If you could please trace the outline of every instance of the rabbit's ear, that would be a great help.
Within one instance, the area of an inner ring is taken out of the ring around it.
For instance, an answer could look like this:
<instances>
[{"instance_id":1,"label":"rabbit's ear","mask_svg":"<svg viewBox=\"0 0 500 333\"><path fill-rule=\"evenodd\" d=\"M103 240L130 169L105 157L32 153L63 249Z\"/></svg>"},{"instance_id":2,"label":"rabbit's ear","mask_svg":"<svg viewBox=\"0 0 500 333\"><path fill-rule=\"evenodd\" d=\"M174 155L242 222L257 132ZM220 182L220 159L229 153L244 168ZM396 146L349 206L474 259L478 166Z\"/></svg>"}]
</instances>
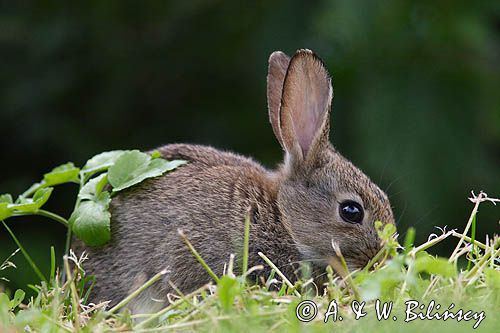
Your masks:
<instances>
[{"instance_id":1,"label":"rabbit's ear","mask_svg":"<svg viewBox=\"0 0 500 333\"><path fill-rule=\"evenodd\" d=\"M327 143L329 134L329 115L332 96L332 89L330 77L320 58L309 50L298 50L291 60L284 81L280 113L280 130L283 143L288 156L294 162L306 162L314 159Z\"/></svg>"},{"instance_id":2,"label":"rabbit's ear","mask_svg":"<svg viewBox=\"0 0 500 333\"><path fill-rule=\"evenodd\" d=\"M267 95L269 119L273 129L273 131L284 150L285 148L281 137L280 124L280 119L279 115L284 82L290 59L286 54L280 51L275 51L270 55L269 60L267 80Z\"/></svg>"}]
</instances>

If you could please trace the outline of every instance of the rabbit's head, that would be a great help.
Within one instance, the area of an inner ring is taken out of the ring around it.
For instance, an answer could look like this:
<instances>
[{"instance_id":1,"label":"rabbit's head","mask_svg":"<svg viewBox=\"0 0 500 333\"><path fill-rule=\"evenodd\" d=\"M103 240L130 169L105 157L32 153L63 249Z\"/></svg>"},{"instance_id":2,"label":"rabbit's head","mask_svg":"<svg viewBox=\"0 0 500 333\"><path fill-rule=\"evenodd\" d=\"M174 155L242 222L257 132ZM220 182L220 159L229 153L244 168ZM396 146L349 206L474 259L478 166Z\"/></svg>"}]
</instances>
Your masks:
<instances>
[{"instance_id":1,"label":"rabbit's head","mask_svg":"<svg viewBox=\"0 0 500 333\"><path fill-rule=\"evenodd\" d=\"M274 52L269 58L268 87L268 98L269 114L274 133L285 152L285 160L281 168L279 182L278 204L283 214L283 222L293 238L304 259L319 263L328 263L330 259L335 257L335 252L332 244L337 244L350 269L362 268L380 249L380 242L374 224L376 220L385 223L394 223L393 215L387 195L360 170L338 152L329 141L330 110L332 97L332 89L330 77L320 58L308 50L299 50L291 59L282 52Z\"/></svg>"}]
</instances>

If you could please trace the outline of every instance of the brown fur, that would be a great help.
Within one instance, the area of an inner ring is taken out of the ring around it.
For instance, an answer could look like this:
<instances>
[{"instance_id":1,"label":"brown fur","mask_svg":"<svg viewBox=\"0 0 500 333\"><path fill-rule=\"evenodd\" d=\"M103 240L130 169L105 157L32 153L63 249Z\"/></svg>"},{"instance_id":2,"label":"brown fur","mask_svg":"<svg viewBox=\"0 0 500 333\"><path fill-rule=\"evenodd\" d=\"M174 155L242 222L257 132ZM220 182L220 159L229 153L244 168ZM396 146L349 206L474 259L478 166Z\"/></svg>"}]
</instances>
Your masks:
<instances>
[{"instance_id":1,"label":"brown fur","mask_svg":"<svg viewBox=\"0 0 500 333\"><path fill-rule=\"evenodd\" d=\"M269 115L276 136L286 152L285 163L276 171L269 171L251 159L205 146L178 144L167 145L158 149L165 159L184 159L190 162L163 176L147 180L118 194L111 202L111 241L103 248L89 248L78 242L77 247L88 252L89 259L84 265L88 273L96 275L97 281L92 296L93 301L111 300L117 302L146 280L166 267L169 271L160 282L155 284L132 303L132 310L138 312L162 305L168 292L172 292L169 281L183 292L188 292L210 281L210 277L192 255L182 241L176 230L181 229L215 273L221 275L231 253L236 254L236 270L240 270L245 216L249 210L251 216L249 265L263 264L267 268L259 274L266 276L270 271L258 255L259 250L264 253L292 280L296 278L298 262L307 261L312 263L316 272L322 272L329 259L335 256L331 241L338 243L350 269L363 267L378 251L380 243L374 228L374 221L394 222L387 196L364 174L335 150L328 140L329 113L332 93L329 76L320 59L308 50L300 50L290 59L282 53L270 57L268 81ZM365 218L361 224L346 223L339 215L339 203L346 199L357 200L365 208ZM280 102L277 102L275 89L279 90Z\"/></svg>"}]
</instances>

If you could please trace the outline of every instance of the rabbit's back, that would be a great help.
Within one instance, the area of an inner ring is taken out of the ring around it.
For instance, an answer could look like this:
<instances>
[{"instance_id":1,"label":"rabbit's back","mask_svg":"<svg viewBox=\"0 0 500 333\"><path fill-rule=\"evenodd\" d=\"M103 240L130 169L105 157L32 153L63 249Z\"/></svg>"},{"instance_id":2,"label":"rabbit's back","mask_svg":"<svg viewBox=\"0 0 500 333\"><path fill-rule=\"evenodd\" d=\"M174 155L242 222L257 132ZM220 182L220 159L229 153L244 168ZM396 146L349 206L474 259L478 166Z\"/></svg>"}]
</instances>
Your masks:
<instances>
[{"instance_id":1,"label":"rabbit's back","mask_svg":"<svg viewBox=\"0 0 500 333\"><path fill-rule=\"evenodd\" d=\"M182 230L204 259L219 276L222 272L231 252L237 256L236 267L241 259L244 220L249 211L252 219L251 236L251 264L258 264L257 251L276 255L275 260L283 264L297 259L293 243L280 222L280 212L276 204L277 180L274 174L269 172L251 159L205 146L174 144L158 148L164 159L185 159L188 163L160 177L147 180L136 186L117 195L111 202L111 241L103 248L86 248L89 258L84 266L88 273L95 275L98 282L93 293L93 301L111 300L116 303L155 274L165 268L173 273L165 275L165 279L143 295L144 299L161 299L172 290L168 280L185 293L210 281L209 276L189 251L179 235L178 230Z\"/></svg>"}]
</instances>

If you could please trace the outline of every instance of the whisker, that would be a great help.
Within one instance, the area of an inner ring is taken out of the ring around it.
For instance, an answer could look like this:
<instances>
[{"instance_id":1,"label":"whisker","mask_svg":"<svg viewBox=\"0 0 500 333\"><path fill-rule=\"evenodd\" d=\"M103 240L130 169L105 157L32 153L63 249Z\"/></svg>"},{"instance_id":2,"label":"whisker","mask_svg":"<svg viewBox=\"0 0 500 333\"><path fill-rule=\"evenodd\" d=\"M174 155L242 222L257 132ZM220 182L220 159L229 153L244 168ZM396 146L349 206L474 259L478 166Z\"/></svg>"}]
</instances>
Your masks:
<instances>
[{"instance_id":1,"label":"whisker","mask_svg":"<svg viewBox=\"0 0 500 333\"><path fill-rule=\"evenodd\" d=\"M397 196L402 193L406 192L409 189L402 189L398 191L393 193L390 193L390 196L388 193L389 199L393 199L392 198Z\"/></svg>"},{"instance_id":2,"label":"whisker","mask_svg":"<svg viewBox=\"0 0 500 333\"><path fill-rule=\"evenodd\" d=\"M437 203L435 206L430 209L414 223L410 226L415 227L420 223L434 211L438 208L438 207ZM406 234L406 231L403 237L403 239Z\"/></svg>"},{"instance_id":3,"label":"whisker","mask_svg":"<svg viewBox=\"0 0 500 333\"><path fill-rule=\"evenodd\" d=\"M379 179L379 183L381 183L382 180L390 160L393 159L395 153L397 149L401 145L400 143L395 146L394 145L389 155L385 160L385 163L382 169Z\"/></svg>"},{"instance_id":4,"label":"whisker","mask_svg":"<svg viewBox=\"0 0 500 333\"><path fill-rule=\"evenodd\" d=\"M363 254L367 259L368 257L368 260L372 258L371 257L367 252L364 251L366 250L358 249L359 253ZM369 245L368 243L365 239L364 242L365 242L368 247Z\"/></svg>"},{"instance_id":5,"label":"whisker","mask_svg":"<svg viewBox=\"0 0 500 333\"><path fill-rule=\"evenodd\" d=\"M400 216L397 220L396 222L396 226L399 225L400 222L402 218L403 217L408 205L408 203L409 202L405 201L403 209Z\"/></svg>"},{"instance_id":6,"label":"whisker","mask_svg":"<svg viewBox=\"0 0 500 333\"><path fill-rule=\"evenodd\" d=\"M391 186L398 181L405 177L409 176L415 172L415 170L411 171L409 171L404 174L400 175L397 177L392 181L389 184L386 188L384 192L386 192L387 193Z\"/></svg>"}]
</instances>

